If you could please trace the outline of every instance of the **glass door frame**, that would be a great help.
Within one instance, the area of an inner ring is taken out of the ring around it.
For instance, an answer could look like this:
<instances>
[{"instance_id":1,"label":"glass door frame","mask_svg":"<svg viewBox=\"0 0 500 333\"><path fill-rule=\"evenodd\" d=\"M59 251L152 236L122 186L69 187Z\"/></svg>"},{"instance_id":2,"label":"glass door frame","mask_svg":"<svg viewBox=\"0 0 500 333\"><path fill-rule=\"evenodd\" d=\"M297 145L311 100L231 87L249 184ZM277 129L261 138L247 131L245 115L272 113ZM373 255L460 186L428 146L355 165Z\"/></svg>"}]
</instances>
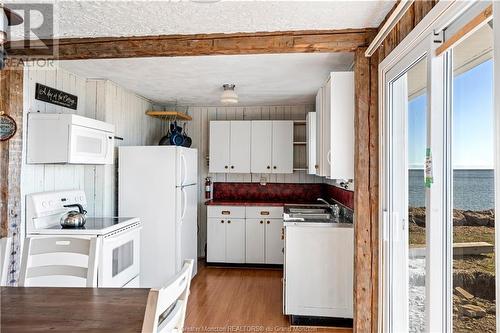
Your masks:
<instances>
[{"instance_id":1,"label":"glass door frame","mask_svg":"<svg viewBox=\"0 0 500 333\"><path fill-rule=\"evenodd\" d=\"M407 259L402 263L395 254L395 250L407 252L407 243L398 242L397 233L406 232L402 228L405 224L401 217L400 209L394 206L394 196L392 178L395 171L392 159L396 148L392 138L392 132L394 117L391 106L391 83L399 76L425 56L427 57L428 82L427 91L427 143L432 155L432 174L434 181L430 188L426 188L426 243L427 241L425 287L426 293L426 332L452 332L452 287L451 262L447 262L452 250L451 237L447 236L448 231L444 221L449 221L449 199L446 193L452 183L447 172L450 150L448 146L451 128L447 126L450 120L448 112L450 103L448 91L450 83L449 73L446 69L451 60L449 51L437 57L435 51L442 41L442 35L435 32L442 30L473 5L475 1L459 2L439 1L433 9L379 65L379 81L380 181L380 222L379 249L381 254L379 265L379 332L398 332L403 328L408 329L408 303L402 304L401 300L395 300L394 265L398 264L408 270ZM497 176L500 163L500 154L496 153L495 166L496 178L495 183L497 196L500 189L500 183ZM497 286L499 279L499 256L496 254ZM497 153L500 147L500 132L496 130ZM500 85L495 85L495 98L500 98ZM500 115L500 103L495 102L495 115ZM495 76L500 78L500 66L495 66ZM500 36L497 28L494 32L496 41L500 42ZM497 328L499 319L499 299L497 295ZM500 58L500 51L495 48L495 60ZM496 116L495 122L500 130L500 117ZM496 238L500 239L500 228L496 228ZM496 208L500 208L498 200L496 200ZM500 9L500 4L493 5ZM499 287L495 291L500 294ZM408 299L403 297L403 302ZM405 310L401 311L401 305Z\"/></svg>"}]
</instances>

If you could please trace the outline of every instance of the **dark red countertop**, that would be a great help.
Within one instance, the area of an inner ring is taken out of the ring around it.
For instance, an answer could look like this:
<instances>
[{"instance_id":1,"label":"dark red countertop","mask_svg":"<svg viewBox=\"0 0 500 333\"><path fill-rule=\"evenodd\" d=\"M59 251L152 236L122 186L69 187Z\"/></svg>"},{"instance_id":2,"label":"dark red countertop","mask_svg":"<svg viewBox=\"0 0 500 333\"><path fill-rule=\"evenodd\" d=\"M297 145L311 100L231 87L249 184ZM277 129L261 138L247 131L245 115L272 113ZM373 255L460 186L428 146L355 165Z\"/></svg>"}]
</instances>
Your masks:
<instances>
[{"instance_id":1,"label":"dark red countertop","mask_svg":"<svg viewBox=\"0 0 500 333\"><path fill-rule=\"evenodd\" d=\"M209 200L205 202L205 205L224 206L278 206L283 206L286 204L306 204L304 205L311 204L315 204L318 202L304 202L294 201L290 202L290 201L285 202L281 201L263 201L241 200Z\"/></svg>"}]
</instances>

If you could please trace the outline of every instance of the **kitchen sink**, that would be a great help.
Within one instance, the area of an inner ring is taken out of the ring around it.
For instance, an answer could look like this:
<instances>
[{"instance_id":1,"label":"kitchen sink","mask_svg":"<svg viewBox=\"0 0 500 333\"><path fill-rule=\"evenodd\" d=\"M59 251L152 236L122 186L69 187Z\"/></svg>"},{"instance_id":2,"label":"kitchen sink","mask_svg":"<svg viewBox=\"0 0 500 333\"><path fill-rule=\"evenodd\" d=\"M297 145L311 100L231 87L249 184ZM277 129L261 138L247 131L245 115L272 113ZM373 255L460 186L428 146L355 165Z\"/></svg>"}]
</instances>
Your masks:
<instances>
[{"instance_id":1,"label":"kitchen sink","mask_svg":"<svg viewBox=\"0 0 500 333\"><path fill-rule=\"evenodd\" d=\"M328 208L289 208L288 210L290 214L327 214L328 210Z\"/></svg>"},{"instance_id":2,"label":"kitchen sink","mask_svg":"<svg viewBox=\"0 0 500 333\"><path fill-rule=\"evenodd\" d=\"M302 213L292 213L288 214L289 218L294 219L307 219L326 220L330 220L331 218L331 214L329 213L308 213L310 212L305 213L301 212Z\"/></svg>"}]
</instances>

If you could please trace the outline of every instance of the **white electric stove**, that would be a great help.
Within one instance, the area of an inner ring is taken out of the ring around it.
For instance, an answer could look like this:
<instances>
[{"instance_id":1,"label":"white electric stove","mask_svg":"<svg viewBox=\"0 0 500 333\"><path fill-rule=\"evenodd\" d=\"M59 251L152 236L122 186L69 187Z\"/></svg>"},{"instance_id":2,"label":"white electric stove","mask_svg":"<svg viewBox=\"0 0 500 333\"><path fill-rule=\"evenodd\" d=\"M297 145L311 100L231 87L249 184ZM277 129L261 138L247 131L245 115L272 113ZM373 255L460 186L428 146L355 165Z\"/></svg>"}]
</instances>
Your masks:
<instances>
[{"instance_id":1,"label":"white electric stove","mask_svg":"<svg viewBox=\"0 0 500 333\"><path fill-rule=\"evenodd\" d=\"M26 209L26 231L27 237L45 237L51 235L65 235L77 237L98 237L99 250L98 269L98 287L139 287L140 277L140 237L141 223L138 218L120 217L87 217L84 227L76 228L65 228L60 225L60 217L70 210L65 205L79 204L86 208L87 204L85 193L79 190L34 193L27 196Z\"/></svg>"}]
</instances>

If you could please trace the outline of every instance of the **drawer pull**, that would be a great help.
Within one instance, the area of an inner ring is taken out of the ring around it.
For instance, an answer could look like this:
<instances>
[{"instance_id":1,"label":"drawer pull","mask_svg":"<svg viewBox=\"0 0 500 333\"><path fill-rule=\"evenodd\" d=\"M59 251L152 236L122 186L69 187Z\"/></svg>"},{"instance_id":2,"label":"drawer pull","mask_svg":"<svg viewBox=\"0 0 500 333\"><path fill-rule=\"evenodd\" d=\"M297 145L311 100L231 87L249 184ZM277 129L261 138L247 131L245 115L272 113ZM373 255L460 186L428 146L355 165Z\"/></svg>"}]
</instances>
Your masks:
<instances>
[{"instance_id":1,"label":"drawer pull","mask_svg":"<svg viewBox=\"0 0 500 333\"><path fill-rule=\"evenodd\" d=\"M264 216L270 215L270 212L268 211L262 211L261 210L260 215L266 215Z\"/></svg>"},{"instance_id":2,"label":"drawer pull","mask_svg":"<svg viewBox=\"0 0 500 333\"><path fill-rule=\"evenodd\" d=\"M225 210L225 211L220 212L223 214L221 215L230 215L230 211Z\"/></svg>"}]
</instances>

